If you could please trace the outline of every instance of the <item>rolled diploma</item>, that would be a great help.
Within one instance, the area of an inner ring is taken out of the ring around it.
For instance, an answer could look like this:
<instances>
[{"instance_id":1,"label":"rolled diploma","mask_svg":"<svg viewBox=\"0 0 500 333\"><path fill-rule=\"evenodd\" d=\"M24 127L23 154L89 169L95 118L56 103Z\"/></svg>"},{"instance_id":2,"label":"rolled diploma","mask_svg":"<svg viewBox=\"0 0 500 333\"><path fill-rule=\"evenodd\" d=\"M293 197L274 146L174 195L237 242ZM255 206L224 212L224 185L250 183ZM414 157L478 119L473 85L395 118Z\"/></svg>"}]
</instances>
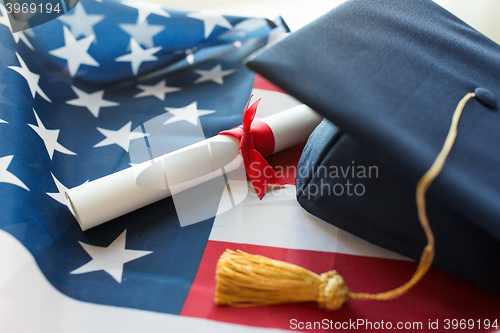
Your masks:
<instances>
[{"instance_id":1,"label":"rolled diploma","mask_svg":"<svg viewBox=\"0 0 500 333\"><path fill-rule=\"evenodd\" d=\"M219 135L162 156L67 190L66 195L70 202L74 216L84 231L143 207L174 194L235 170L243 166L243 160L238 153L239 141L231 136ZM275 141L274 153L278 152L301 142L305 141L323 118L305 105L300 105L262 119L272 130ZM204 147L208 154L199 153Z\"/></svg>"}]
</instances>

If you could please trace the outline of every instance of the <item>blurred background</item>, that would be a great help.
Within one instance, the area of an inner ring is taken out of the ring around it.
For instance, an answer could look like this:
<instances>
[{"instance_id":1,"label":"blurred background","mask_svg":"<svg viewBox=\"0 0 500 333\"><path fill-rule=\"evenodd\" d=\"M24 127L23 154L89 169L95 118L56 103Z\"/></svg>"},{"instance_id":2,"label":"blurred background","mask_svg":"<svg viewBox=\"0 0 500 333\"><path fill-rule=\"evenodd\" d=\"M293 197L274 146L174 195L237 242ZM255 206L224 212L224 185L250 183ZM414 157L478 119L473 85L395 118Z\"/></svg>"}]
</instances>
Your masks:
<instances>
[{"instance_id":1,"label":"blurred background","mask_svg":"<svg viewBox=\"0 0 500 333\"><path fill-rule=\"evenodd\" d=\"M278 16L282 16L292 30L296 30L303 26L345 1L346 0L148 0L146 1L157 3L167 7L192 11L195 10L206 10L215 11L223 14L239 16L266 17L272 19ZM466 22L490 38L500 44L500 0L433 0L447 9Z\"/></svg>"}]
</instances>

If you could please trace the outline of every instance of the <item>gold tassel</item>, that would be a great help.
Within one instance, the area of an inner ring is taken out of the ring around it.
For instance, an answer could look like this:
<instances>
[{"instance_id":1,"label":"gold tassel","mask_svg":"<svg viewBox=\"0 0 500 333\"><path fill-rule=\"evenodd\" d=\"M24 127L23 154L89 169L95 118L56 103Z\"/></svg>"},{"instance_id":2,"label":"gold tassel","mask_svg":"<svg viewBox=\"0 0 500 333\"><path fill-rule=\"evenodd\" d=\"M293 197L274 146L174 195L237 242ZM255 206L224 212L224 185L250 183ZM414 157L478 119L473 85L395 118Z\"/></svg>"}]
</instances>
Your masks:
<instances>
[{"instance_id":1,"label":"gold tassel","mask_svg":"<svg viewBox=\"0 0 500 333\"><path fill-rule=\"evenodd\" d=\"M456 137L459 118L468 100L475 97L475 93L467 93L459 103L454 113L450 129L442 149L431 167L420 180L416 188L416 201L420 223L425 232L428 243L424 249L415 273L407 283L393 290L376 294L362 293L351 293L338 273L333 270L319 275L304 268L291 264L257 255L252 255L238 250L237 252L227 249L219 259L216 270L216 282L215 303L219 305L244 306L255 306L285 303L316 301L320 307L330 310L339 310L348 299L357 300L387 300L396 298L404 294L420 281L430 268L434 257L434 238L426 213L425 194L430 185L439 174L452 147Z\"/></svg>"},{"instance_id":2,"label":"gold tassel","mask_svg":"<svg viewBox=\"0 0 500 333\"><path fill-rule=\"evenodd\" d=\"M315 301L323 308L331 310L339 310L349 297L349 291L342 278L336 271L330 271L319 275L299 266L258 255L252 255L239 250L237 252L227 249L219 259L216 270L216 284L215 303L219 305L224 304L234 306L257 306L284 303Z\"/></svg>"}]
</instances>

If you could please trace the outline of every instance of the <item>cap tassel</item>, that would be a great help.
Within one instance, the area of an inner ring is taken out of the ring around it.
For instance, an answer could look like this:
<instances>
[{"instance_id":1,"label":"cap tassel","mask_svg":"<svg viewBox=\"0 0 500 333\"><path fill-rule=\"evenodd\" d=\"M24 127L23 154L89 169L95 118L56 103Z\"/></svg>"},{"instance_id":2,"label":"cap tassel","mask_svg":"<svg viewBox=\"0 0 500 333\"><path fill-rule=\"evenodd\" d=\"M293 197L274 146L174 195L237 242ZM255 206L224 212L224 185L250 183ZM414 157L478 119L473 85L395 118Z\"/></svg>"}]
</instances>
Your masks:
<instances>
[{"instance_id":1,"label":"cap tassel","mask_svg":"<svg viewBox=\"0 0 500 333\"><path fill-rule=\"evenodd\" d=\"M359 300L387 300L396 298L404 294L420 281L430 268L434 258L434 238L426 212L425 193L431 184L441 171L456 138L458 122L467 101L475 97L475 93L467 93L458 104L454 113L451 126L442 149L430 168L419 181L416 188L416 201L420 223L425 232L428 243L424 249L415 273L407 283L393 290L376 294L364 293L351 293L340 275L334 270L319 275L299 266L258 255L249 254L239 250L235 252L228 249L223 253L218 262L216 270L216 282L215 303L219 305L244 306L257 306L284 303L305 302L316 301L320 307L330 310L339 310L348 299Z\"/></svg>"},{"instance_id":2,"label":"cap tassel","mask_svg":"<svg viewBox=\"0 0 500 333\"><path fill-rule=\"evenodd\" d=\"M319 275L306 269L293 264L267 258L263 256L249 254L239 250L237 252L227 249L219 259L216 270L216 280L217 286L215 296L215 303L219 305L225 304L235 306L256 306L285 303L316 301L321 308L332 310L340 309L349 298L349 291L342 278L336 271L330 271Z\"/></svg>"}]
</instances>

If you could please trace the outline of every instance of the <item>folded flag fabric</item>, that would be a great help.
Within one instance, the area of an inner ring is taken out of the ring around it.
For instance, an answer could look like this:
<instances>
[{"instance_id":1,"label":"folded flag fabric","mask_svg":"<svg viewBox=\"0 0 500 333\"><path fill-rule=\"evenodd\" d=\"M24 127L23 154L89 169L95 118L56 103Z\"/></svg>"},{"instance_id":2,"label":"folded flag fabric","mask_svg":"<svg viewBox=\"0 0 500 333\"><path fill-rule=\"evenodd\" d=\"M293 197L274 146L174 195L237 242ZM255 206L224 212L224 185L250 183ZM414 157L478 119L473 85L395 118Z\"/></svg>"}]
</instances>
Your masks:
<instances>
[{"instance_id":1,"label":"folded flag fabric","mask_svg":"<svg viewBox=\"0 0 500 333\"><path fill-rule=\"evenodd\" d=\"M454 110L466 94L475 92L475 97L466 104L458 126L458 136L442 171L428 191L428 211L431 226L436 235L436 257L434 266L467 279L490 291L500 292L500 176L500 156L498 152L500 116L496 99L500 97L500 46L475 30L430 0L405 1L387 0L366 1L352 0L341 5L325 16L260 54L248 64L252 68L326 117L339 128L326 121L312 136L300 163L303 172L298 175L298 199L302 206L312 213L365 239L418 260L426 240L418 222L414 187L436 158L443 145L451 123Z\"/></svg>"},{"instance_id":2,"label":"folded flag fabric","mask_svg":"<svg viewBox=\"0 0 500 333\"><path fill-rule=\"evenodd\" d=\"M73 10L57 19L29 30L11 33L5 7L1 4L0 29L0 186L0 227L18 239L32 254L45 276L56 289L75 299L104 304L179 314L196 272L212 226L213 218L185 228L179 225L172 200L168 199L116 220L98 229L83 234L71 213L64 190L125 168L134 163L166 153L164 145L180 146L205 139L240 124L243 109L251 93L255 75L240 64L244 57L266 44L271 34L286 31L284 25L263 19L224 16L211 13L168 10L155 5L128 2L83 0ZM156 117L163 117L160 128L150 131L140 125ZM146 140L151 150L131 154L137 144ZM183 129L182 135L173 136L168 128Z\"/></svg>"}]
</instances>

